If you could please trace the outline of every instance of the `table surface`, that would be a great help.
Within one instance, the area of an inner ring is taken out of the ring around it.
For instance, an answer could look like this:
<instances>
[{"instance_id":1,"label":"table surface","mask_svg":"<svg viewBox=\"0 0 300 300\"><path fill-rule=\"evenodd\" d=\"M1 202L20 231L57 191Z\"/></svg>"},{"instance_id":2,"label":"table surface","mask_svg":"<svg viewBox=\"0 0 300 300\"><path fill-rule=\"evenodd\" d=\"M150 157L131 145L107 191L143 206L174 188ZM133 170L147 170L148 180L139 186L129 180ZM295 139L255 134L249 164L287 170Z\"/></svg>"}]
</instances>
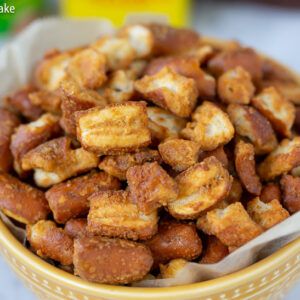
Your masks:
<instances>
[{"instance_id":1,"label":"table surface","mask_svg":"<svg viewBox=\"0 0 300 300\"><path fill-rule=\"evenodd\" d=\"M199 31L206 35L216 36L222 38L235 38L248 45L250 45L267 54L292 67L300 73L300 62L299 58L300 40L297 36L299 36L300 28L300 10L282 9L248 4L230 3L208 1L204 4L199 1L193 10L194 18L194 22L193 26ZM0 299L5 300L34 300L35 298L30 291L26 289L15 275L9 268L0 256ZM286 296L284 300L295 300L300 298L300 284L297 284Z\"/></svg>"}]
</instances>

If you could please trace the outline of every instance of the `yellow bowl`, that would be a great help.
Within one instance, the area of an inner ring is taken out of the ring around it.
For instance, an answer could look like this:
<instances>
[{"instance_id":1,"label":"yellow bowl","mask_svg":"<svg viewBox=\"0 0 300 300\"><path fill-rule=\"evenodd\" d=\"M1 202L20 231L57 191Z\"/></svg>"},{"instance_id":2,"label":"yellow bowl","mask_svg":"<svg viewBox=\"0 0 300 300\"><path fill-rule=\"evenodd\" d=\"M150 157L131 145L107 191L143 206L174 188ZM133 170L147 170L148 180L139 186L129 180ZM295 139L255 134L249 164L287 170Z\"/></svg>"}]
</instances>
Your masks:
<instances>
[{"instance_id":1,"label":"yellow bowl","mask_svg":"<svg viewBox=\"0 0 300 300\"><path fill-rule=\"evenodd\" d=\"M32 253L20 243L0 220L0 251L8 263L20 278L40 299L63 300L69 299L74 300L109 300L116 299L120 300L155 299L189 300L196 299L206 300L247 299L279 299L291 286L300 276L300 238L290 243L268 257L242 270L220 278L203 282L176 287L160 288L142 288L115 286L100 284L95 284L84 281L77 277L61 270L47 263Z\"/></svg>"}]
</instances>

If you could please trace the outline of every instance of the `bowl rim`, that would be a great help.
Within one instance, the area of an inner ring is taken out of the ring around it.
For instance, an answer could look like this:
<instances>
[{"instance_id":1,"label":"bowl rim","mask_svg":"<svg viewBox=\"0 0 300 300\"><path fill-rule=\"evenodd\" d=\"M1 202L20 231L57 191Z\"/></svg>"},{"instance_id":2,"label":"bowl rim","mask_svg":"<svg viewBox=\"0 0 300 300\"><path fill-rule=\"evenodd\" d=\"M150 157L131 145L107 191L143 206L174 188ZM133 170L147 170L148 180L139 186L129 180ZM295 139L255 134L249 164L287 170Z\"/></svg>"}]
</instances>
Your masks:
<instances>
[{"instance_id":1,"label":"bowl rim","mask_svg":"<svg viewBox=\"0 0 300 300\"><path fill-rule=\"evenodd\" d=\"M151 299L156 296L159 296L159 299L182 299L182 297L196 297L200 294L204 296L209 294L218 292L223 293L233 286L240 286L245 283L257 279L257 275L266 273L276 265L279 265L281 261L287 260L291 257L300 252L300 238L296 239L262 260L243 269L221 277L197 283L190 284L172 287L156 287L152 288L142 287L131 287L117 286L87 282L52 265L43 260L22 245L9 230L4 223L0 219L0 243L7 251L14 256L33 272L42 274L47 278L54 282L58 282L65 287L69 287L73 290L81 293L85 292L89 295L95 295L105 297L110 297L110 299L137 299Z\"/></svg>"}]
</instances>

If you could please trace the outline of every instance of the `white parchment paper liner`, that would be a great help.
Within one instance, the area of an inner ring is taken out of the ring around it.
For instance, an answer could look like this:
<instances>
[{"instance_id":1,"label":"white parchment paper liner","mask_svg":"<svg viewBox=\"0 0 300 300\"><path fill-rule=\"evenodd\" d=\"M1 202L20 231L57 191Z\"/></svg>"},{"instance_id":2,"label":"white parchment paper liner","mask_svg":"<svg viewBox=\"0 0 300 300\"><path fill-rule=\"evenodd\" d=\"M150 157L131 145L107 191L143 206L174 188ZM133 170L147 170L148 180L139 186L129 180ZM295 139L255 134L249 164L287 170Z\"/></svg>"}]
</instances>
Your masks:
<instances>
[{"instance_id":1,"label":"white parchment paper liner","mask_svg":"<svg viewBox=\"0 0 300 300\"><path fill-rule=\"evenodd\" d=\"M85 21L73 20L65 20L54 18L49 18L42 20L36 21L22 33L0 50L0 97L15 90L29 80L34 66L37 61L42 58L44 53L52 48L65 49L90 43L102 35L112 34L115 30L108 20L89 20ZM154 287L171 286L191 283L214 278L239 270L269 255L287 243L300 236L300 214L296 213L288 219L272 228L229 255L219 263L208 265L193 263L188 263L184 269L179 272L177 278L171 279L144 280L133 285L136 286L150 286ZM22 238L22 231L18 231L8 219L4 217L4 221L12 231L13 233Z\"/></svg>"}]
</instances>

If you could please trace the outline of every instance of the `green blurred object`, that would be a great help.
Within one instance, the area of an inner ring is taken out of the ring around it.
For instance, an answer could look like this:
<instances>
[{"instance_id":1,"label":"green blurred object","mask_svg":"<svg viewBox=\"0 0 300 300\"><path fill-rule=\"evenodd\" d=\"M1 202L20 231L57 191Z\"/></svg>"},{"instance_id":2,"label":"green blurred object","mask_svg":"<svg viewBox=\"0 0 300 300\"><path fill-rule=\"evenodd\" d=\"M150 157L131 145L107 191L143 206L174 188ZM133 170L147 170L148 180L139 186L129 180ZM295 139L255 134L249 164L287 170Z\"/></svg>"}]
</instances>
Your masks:
<instances>
[{"instance_id":1,"label":"green blurred object","mask_svg":"<svg viewBox=\"0 0 300 300\"><path fill-rule=\"evenodd\" d=\"M15 13L11 14L4 13L0 13L0 38L5 38L12 34L19 32L21 30L34 19L40 15L43 7L43 0L0 0L0 6L6 5L15 7Z\"/></svg>"}]
</instances>

